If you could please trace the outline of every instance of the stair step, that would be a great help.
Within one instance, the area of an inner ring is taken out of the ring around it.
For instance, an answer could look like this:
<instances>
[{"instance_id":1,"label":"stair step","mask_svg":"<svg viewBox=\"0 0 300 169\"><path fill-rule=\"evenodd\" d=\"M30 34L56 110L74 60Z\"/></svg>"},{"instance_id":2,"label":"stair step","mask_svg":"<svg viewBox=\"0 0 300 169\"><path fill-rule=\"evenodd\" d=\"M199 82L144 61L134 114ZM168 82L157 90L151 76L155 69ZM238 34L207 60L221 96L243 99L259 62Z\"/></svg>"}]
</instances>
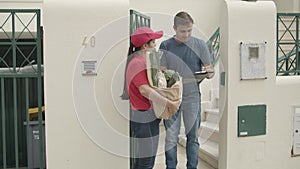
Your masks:
<instances>
[{"instance_id":1,"label":"stair step","mask_svg":"<svg viewBox=\"0 0 300 169\"><path fill-rule=\"evenodd\" d=\"M210 122L212 123L219 124L220 119L219 116L219 109L205 109L205 118L204 116L205 120L204 121Z\"/></svg>"},{"instance_id":2,"label":"stair step","mask_svg":"<svg viewBox=\"0 0 300 169\"><path fill-rule=\"evenodd\" d=\"M212 106L212 108L218 108L219 106L219 89L217 88L215 89L211 89L210 92L210 99Z\"/></svg>"},{"instance_id":3,"label":"stair step","mask_svg":"<svg viewBox=\"0 0 300 169\"><path fill-rule=\"evenodd\" d=\"M205 161L209 164L215 168L218 168L218 163L219 151L219 147L218 143L209 140L205 143L200 145L199 153L199 157L204 161Z\"/></svg>"},{"instance_id":4,"label":"stair step","mask_svg":"<svg viewBox=\"0 0 300 169\"><path fill-rule=\"evenodd\" d=\"M204 143L208 140L211 140L217 142L219 141L219 125L214 123L212 123L205 121L206 122L201 122L200 130L199 131L200 143Z\"/></svg>"},{"instance_id":5,"label":"stair step","mask_svg":"<svg viewBox=\"0 0 300 169\"><path fill-rule=\"evenodd\" d=\"M206 122L201 122L201 127L205 128L209 130L213 130L219 132L219 124L209 122L205 121Z\"/></svg>"},{"instance_id":6,"label":"stair step","mask_svg":"<svg viewBox=\"0 0 300 169\"><path fill-rule=\"evenodd\" d=\"M209 113L219 114L219 109L217 108L213 108L211 109L206 109L205 111Z\"/></svg>"},{"instance_id":7,"label":"stair step","mask_svg":"<svg viewBox=\"0 0 300 169\"><path fill-rule=\"evenodd\" d=\"M218 168L218 158L219 154L218 147L218 143L209 140L202 144L200 144L199 151L199 158L206 162L215 168ZM179 144L185 147L186 147L186 137L179 137Z\"/></svg>"}]
</instances>

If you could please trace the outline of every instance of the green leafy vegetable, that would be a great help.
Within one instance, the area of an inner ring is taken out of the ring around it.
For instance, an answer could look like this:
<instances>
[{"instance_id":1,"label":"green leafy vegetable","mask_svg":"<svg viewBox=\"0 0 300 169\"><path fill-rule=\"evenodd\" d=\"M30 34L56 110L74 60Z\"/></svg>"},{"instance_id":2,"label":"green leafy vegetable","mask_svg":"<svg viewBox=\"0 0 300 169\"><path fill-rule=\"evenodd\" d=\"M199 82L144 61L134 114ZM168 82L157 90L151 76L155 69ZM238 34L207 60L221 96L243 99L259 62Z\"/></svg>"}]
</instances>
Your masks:
<instances>
[{"instance_id":1,"label":"green leafy vegetable","mask_svg":"<svg viewBox=\"0 0 300 169\"><path fill-rule=\"evenodd\" d=\"M158 74L157 76L159 69L160 71L160 60L163 53L164 52L160 51L156 52L155 50L149 52L149 57L151 64L151 74L153 83L153 87L154 86L158 87ZM178 81L180 80L179 77L179 73L174 71L175 70L166 69L168 70L164 70L163 72L167 82L167 87L170 87Z\"/></svg>"},{"instance_id":2,"label":"green leafy vegetable","mask_svg":"<svg viewBox=\"0 0 300 169\"><path fill-rule=\"evenodd\" d=\"M160 68L160 59L163 53L162 52L162 51L155 52L157 51L154 50L149 52L149 57L151 64L151 72L153 84L154 86L158 87L158 78L157 74Z\"/></svg>"},{"instance_id":3,"label":"green leafy vegetable","mask_svg":"<svg viewBox=\"0 0 300 169\"><path fill-rule=\"evenodd\" d=\"M167 81L167 87L170 87L178 81L180 80L178 72L173 71L175 70L166 69L168 70L164 70L163 72Z\"/></svg>"}]
</instances>

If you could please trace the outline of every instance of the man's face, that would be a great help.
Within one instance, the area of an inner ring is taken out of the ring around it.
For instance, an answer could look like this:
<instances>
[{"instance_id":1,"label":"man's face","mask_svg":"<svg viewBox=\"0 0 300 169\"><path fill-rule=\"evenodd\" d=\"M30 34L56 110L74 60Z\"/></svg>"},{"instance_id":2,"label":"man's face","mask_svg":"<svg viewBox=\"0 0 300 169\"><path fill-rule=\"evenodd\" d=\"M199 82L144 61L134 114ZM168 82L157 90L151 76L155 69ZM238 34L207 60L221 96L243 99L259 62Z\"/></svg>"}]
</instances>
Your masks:
<instances>
[{"instance_id":1,"label":"man's face","mask_svg":"<svg viewBox=\"0 0 300 169\"><path fill-rule=\"evenodd\" d=\"M173 26L175 27L173 27L175 32L176 32L175 38L180 41L184 43L185 42L187 42L190 38L191 37L193 24L191 22L190 24L184 25L177 25L177 27Z\"/></svg>"}]
</instances>

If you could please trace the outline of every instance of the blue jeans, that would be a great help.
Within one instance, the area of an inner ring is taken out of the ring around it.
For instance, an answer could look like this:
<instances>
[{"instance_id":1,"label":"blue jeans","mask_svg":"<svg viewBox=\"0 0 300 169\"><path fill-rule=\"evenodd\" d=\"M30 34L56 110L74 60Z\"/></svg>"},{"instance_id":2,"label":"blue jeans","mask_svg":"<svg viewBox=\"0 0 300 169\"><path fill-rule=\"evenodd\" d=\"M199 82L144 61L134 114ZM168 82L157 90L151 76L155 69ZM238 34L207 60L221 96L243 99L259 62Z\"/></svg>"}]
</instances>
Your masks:
<instances>
[{"instance_id":1,"label":"blue jeans","mask_svg":"<svg viewBox=\"0 0 300 169\"><path fill-rule=\"evenodd\" d=\"M136 111L132 110L131 121L130 120L131 126L131 157L133 160L133 169L151 169L154 167L155 159L157 151L159 138L159 127L160 119L157 119L154 114L153 110L141 111Z\"/></svg>"},{"instance_id":2,"label":"blue jeans","mask_svg":"<svg viewBox=\"0 0 300 169\"><path fill-rule=\"evenodd\" d=\"M175 115L169 120L164 120L164 124L166 129L165 152L167 169L176 169L177 163L177 150L178 136L180 131L181 117L181 113L182 113L184 125L185 125L185 132L187 139L186 147L187 165L186 163L187 169L197 169L198 161L199 142L198 141L198 130L200 126L201 116L200 112L200 107L199 103L182 103L179 109Z\"/></svg>"}]
</instances>

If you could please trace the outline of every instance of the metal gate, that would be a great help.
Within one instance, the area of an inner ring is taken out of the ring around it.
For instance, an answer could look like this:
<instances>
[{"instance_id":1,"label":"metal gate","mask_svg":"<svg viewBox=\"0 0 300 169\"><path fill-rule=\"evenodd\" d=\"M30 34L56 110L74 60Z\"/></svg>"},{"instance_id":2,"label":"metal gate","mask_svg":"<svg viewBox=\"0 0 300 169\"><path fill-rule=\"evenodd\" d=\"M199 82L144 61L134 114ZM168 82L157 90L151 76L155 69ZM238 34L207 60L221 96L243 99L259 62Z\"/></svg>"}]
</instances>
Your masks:
<instances>
[{"instance_id":1,"label":"metal gate","mask_svg":"<svg viewBox=\"0 0 300 169\"><path fill-rule=\"evenodd\" d=\"M30 121L36 113L38 123L38 133L35 137L38 138L39 160L39 168L44 168L45 164L44 148L43 117L42 113L43 97L43 84L42 31L40 20L41 17L39 9L0 9L0 98L0 133L1 137L0 142L0 168L17 168L23 167L34 168L30 166L33 155L31 142L34 141L29 136L33 134L30 128ZM37 108L36 112L29 108Z\"/></svg>"},{"instance_id":2,"label":"metal gate","mask_svg":"<svg viewBox=\"0 0 300 169\"><path fill-rule=\"evenodd\" d=\"M147 26L150 27L150 17L136 11L132 10L130 10L130 35L138 28L143 26ZM133 166L134 162L134 158L131 158L136 156L132 153L134 153L136 148L135 145L136 144L134 139L133 138L133 134L130 127L130 161L130 169L131 169L135 166ZM131 116L130 114L130 118L131 120ZM131 40L130 36L129 39ZM132 111L130 110L129 110L130 112ZM129 126L131 126L130 124Z\"/></svg>"},{"instance_id":3,"label":"metal gate","mask_svg":"<svg viewBox=\"0 0 300 169\"><path fill-rule=\"evenodd\" d=\"M278 13L277 16L277 75L286 76L296 75L300 75L300 51L299 44L300 46L299 37L299 20L300 14L298 13Z\"/></svg>"}]
</instances>

